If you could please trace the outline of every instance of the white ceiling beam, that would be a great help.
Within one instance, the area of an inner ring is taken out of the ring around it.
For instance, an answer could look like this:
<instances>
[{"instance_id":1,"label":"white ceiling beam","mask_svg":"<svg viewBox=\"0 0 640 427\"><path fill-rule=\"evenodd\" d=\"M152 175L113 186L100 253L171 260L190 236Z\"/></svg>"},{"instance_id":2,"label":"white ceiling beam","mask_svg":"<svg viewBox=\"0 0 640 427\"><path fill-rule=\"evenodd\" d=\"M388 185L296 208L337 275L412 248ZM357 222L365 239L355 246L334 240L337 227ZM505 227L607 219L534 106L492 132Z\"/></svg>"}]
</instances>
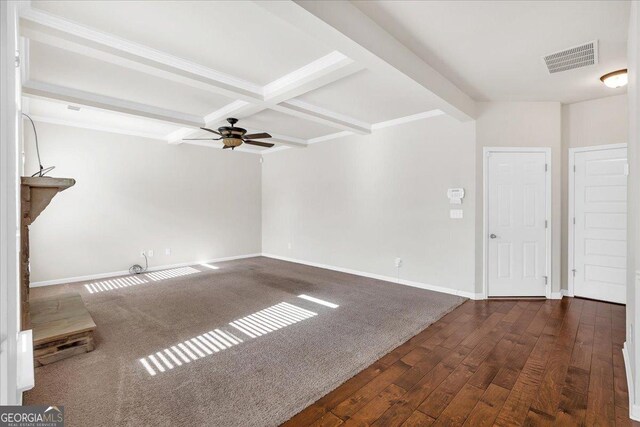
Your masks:
<instances>
[{"instance_id":1,"label":"white ceiling beam","mask_svg":"<svg viewBox=\"0 0 640 427\"><path fill-rule=\"evenodd\" d=\"M27 96L44 98L106 110L174 124L182 126L193 127L198 128L204 125L204 120L200 117L179 112L110 97L91 93L79 90L31 80L23 83L22 90L23 94Z\"/></svg>"},{"instance_id":2,"label":"white ceiling beam","mask_svg":"<svg viewBox=\"0 0 640 427\"><path fill-rule=\"evenodd\" d=\"M292 99L270 107L274 110L278 111L309 120L339 129L353 132L359 134L371 134L371 125L353 118L330 111L307 103L296 99Z\"/></svg>"},{"instance_id":3,"label":"white ceiling beam","mask_svg":"<svg viewBox=\"0 0 640 427\"><path fill-rule=\"evenodd\" d=\"M36 41L149 74L201 89L215 92L233 99L250 103L262 107L254 112L269 108L274 108L281 112L343 130L348 130L362 134L370 133L370 127L362 124L344 117L334 122L332 114L317 114L316 109L312 108L305 111L299 107L291 108L279 103L333 82L362 70L364 67L339 52L333 52L264 86L260 86L151 48L124 39L107 33L101 32L37 9L27 8L21 14L21 31L24 36Z\"/></svg>"},{"instance_id":4,"label":"white ceiling beam","mask_svg":"<svg viewBox=\"0 0 640 427\"><path fill-rule=\"evenodd\" d=\"M51 99L61 102L80 105L148 119L157 120L186 127L162 138L148 134L137 134L141 136L159 139L167 139L175 143L179 139L191 136L195 132L199 132L201 127L205 127L205 121L200 117L124 100L114 98L56 85L31 80L23 84L22 92L24 96ZM307 144L306 140L285 135L273 134L270 140L283 145L295 147L305 147ZM199 141L183 141L186 143L205 146L210 143ZM44 117L38 117L43 121L47 120L51 122L55 120ZM242 150L243 151L256 152L261 151L256 149Z\"/></svg>"},{"instance_id":5,"label":"white ceiling beam","mask_svg":"<svg viewBox=\"0 0 640 427\"><path fill-rule=\"evenodd\" d=\"M78 128L93 130L104 132L114 133L139 137L157 140L161 140L165 138L161 135L146 132L142 132L128 129L123 129L111 126L104 126L92 124L76 120L61 119L37 115L31 115L31 117L34 121L39 122L54 124ZM30 98L26 98L23 100L27 100Z\"/></svg>"},{"instance_id":6,"label":"white ceiling beam","mask_svg":"<svg viewBox=\"0 0 640 427\"><path fill-rule=\"evenodd\" d=\"M258 5L284 20L326 43L337 47L342 53L371 70L383 72L400 72L413 81L417 86L434 94L439 100L437 108L462 121L472 120L475 116L475 101L441 74L396 39L348 1L334 2L310 1L254 1Z\"/></svg>"},{"instance_id":7,"label":"white ceiling beam","mask_svg":"<svg viewBox=\"0 0 640 427\"><path fill-rule=\"evenodd\" d=\"M263 99L271 104L276 104L296 97L326 85L363 70L364 67L336 50L314 61L277 79L263 87Z\"/></svg>"},{"instance_id":8,"label":"white ceiling beam","mask_svg":"<svg viewBox=\"0 0 640 427\"><path fill-rule=\"evenodd\" d=\"M399 125L427 118L435 117L446 114L440 110L435 109L437 110L433 110L415 114L386 121L376 123L372 125L372 129L376 130Z\"/></svg>"},{"instance_id":9,"label":"white ceiling beam","mask_svg":"<svg viewBox=\"0 0 640 427\"><path fill-rule=\"evenodd\" d=\"M32 8L26 8L20 12L21 26L25 30L24 35L31 37L30 30L39 32L133 61L140 64L215 86L219 93L235 98L239 96L255 99L262 99L262 88L252 83L175 56L116 36L87 27L46 12Z\"/></svg>"},{"instance_id":10,"label":"white ceiling beam","mask_svg":"<svg viewBox=\"0 0 640 427\"><path fill-rule=\"evenodd\" d=\"M264 101L251 101L237 100L205 116L206 127L217 127L218 123L229 117L244 118L268 108L336 128L344 129L361 134L367 134L371 132L371 125L352 118L344 116L292 99L301 94L313 90L362 70L363 67L355 63L350 59L338 52L334 51L266 85L262 89L264 96ZM195 135L198 131L182 129L168 136L168 143L181 143L182 139ZM303 146L307 143L289 139L281 142L286 145Z\"/></svg>"}]
</instances>

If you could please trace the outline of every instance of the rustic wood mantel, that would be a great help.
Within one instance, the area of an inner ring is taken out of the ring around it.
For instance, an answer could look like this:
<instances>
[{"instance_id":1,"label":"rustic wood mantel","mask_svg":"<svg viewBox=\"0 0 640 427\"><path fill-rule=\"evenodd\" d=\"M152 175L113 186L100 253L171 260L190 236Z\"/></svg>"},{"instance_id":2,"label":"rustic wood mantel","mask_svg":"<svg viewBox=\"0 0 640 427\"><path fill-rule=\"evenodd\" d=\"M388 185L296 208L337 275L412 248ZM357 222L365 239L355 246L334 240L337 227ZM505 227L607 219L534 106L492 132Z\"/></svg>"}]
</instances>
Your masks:
<instances>
[{"instance_id":1,"label":"rustic wood mantel","mask_svg":"<svg viewBox=\"0 0 640 427\"><path fill-rule=\"evenodd\" d=\"M29 292L30 279L29 266L29 227L40 214L49 204L56 194L74 185L76 181L70 178L36 177L21 177L21 231L20 270L21 304L21 330L30 329Z\"/></svg>"}]
</instances>

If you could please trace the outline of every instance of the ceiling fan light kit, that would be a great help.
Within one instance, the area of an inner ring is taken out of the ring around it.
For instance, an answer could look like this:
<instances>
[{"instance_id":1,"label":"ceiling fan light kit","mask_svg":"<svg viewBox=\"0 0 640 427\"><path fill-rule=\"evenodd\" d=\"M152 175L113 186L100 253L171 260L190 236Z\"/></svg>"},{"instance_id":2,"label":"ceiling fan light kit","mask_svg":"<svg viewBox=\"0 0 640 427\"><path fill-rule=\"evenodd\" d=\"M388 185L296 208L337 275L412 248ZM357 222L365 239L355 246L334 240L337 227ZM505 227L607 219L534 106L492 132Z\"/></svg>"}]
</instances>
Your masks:
<instances>
[{"instance_id":1,"label":"ceiling fan light kit","mask_svg":"<svg viewBox=\"0 0 640 427\"><path fill-rule=\"evenodd\" d=\"M258 139L271 138L271 135L267 133L259 133L246 135L247 130L239 127L235 127L235 125L239 120L235 118L228 118L227 122L231 125L220 127L217 131L203 127L201 129L215 134L221 136L218 138L186 138L183 140L221 140L223 144L223 149L231 148L232 150L236 147L245 144L271 148L275 144L251 140L254 139Z\"/></svg>"}]
</instances>

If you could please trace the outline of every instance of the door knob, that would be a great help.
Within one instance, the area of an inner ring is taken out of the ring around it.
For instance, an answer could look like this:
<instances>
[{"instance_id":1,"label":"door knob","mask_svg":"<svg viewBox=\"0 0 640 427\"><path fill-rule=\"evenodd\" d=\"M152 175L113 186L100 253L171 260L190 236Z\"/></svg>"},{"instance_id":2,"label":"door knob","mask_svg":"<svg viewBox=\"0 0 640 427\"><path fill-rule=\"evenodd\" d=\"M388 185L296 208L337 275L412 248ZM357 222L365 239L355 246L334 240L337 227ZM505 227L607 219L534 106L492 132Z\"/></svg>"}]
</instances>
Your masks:
<instances>
[{"instance_id":1,"label":"door knob","mask_svg":"<svg viewBox=\"0 0 640 427\"><path fill-rule=\"evenodd\" d=\"M490 234L489 238L490 237L492 239L494 239L498 237L494 234Z\"/></svg>"}]
</instances>

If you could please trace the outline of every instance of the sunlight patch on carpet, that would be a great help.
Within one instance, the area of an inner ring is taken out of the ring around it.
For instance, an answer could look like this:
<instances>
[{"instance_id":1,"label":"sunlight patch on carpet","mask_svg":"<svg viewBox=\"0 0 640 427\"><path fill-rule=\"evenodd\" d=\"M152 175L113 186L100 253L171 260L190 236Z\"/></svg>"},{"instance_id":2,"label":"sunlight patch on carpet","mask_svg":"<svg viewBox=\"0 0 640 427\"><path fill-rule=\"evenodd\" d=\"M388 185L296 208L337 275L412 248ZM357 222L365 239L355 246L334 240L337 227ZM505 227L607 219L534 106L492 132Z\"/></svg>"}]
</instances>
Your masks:
<instances>
[{"instance_id":1,"label":"sunlight patch on carpet","mask_svg":"<svg viewBox=\"0 0 640 427\"><path fill-rule=\"evenodd\" d=\"M201 273L201 271L191 267L182 267L172 269L164 270L137 275L126 276L90 283L84 285L85 289L91 294L109 291L134 286L145 283L149 283L149 280L156 282L157 281L165 280L197 273Z\"/></svg>"},{"instance_id":2,"label":"sunlight patch on carpet","mask_svg":"<svg viewBox=\"0 0 640 427\"><path fill-rule=\"evenodd\" d=\"M215 329L184 341L180 343L144 357L139 360L149 375L153 376L230 348L243 342L240 338L229 332L225 332L219 329ZM255 338L318 315L316 313L286 302L282 302L229 323L229 325L251 338Z\"/></svg>"}]
</instances>

